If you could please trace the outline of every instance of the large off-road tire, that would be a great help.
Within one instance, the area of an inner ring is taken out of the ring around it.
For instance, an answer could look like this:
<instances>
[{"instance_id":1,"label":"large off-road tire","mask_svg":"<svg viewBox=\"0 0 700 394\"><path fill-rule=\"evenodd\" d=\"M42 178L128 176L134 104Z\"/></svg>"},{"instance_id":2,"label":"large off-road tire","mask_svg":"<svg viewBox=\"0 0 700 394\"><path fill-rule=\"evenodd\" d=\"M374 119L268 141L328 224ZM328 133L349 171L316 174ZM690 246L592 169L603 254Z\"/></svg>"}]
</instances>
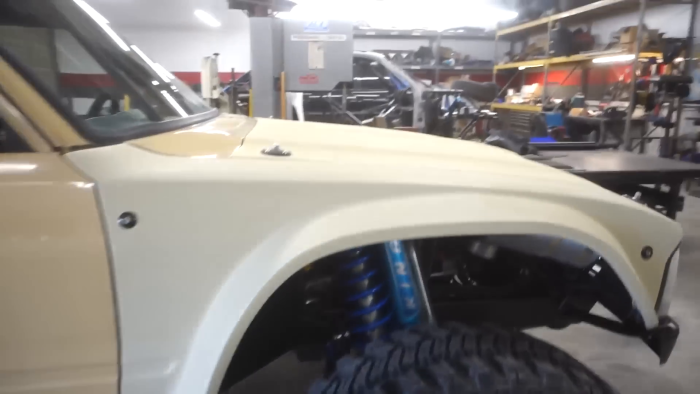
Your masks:
<instances>
[{"instance_id":1,"label":"large off-road tire","mask_svg":"<svg viewBox=\"0 0 700 394\"><path fill-rule=\"evenodd\" d=\"M582 364L566 353L544 342L520 332L509 332L488 328L476 328L452 324L443 327L427 326L394 333L389 341L377 341L368 345L364 357L345 357L339 360L336 372L328 379L316 381L310 390L310 394L335 394L384 393L388 394L447 393L469 394L473 393L574 394L603 394L616 393L611 387Z\"/></svg>"}]
</instances>

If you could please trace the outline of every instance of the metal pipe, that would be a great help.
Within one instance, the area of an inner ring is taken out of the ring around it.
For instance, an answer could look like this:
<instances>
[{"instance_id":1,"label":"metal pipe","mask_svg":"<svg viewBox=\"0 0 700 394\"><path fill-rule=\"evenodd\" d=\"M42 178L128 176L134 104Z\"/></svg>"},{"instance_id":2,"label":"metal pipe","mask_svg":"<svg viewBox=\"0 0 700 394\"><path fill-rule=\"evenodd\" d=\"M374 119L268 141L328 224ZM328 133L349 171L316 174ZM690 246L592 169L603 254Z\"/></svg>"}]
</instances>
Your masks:
<instances>
[{"instance_id":1,"label":"metal pipe","mask_svg":"<svg viewBox=\"0 0 700 394\"><path fill-rule=\"evenodd\" d=\"M348 98L347 84L343 83L342 90L342 107L341 107L343 112L347 112L347 96Z\"/></svg>"},{"instance_id":2,"label":"metal pipe","mask_svg":"<svg viewBox=\"0 0 700 394\"><path fill-rule=\"evenodd\" d=\"M694 59L694 41L695 17L698 5L698 0L692 0L691 13L687 39L687 44L685 52L685 61L683 65L683 76L689 76L693 57ZM683 100L678 98L676 121L674 127L673 137L670 142L669 152L671 157L675 156L678 137L680 132L680 125L682 117L683 107Z\"/></svg>"},{"instance_id":3,"label":"metal pipe","mask_svg":"<svg viewBox=\"0 0 700 394\"><path fill-rule=\"evenodd\" d=\"M564 85L564 84L577 69L578 69L579 65L577 64L576 64L574 66L569 72L562 82L560 82L560 84L551 94L552 97L557 93L561 90Z\"/></svg>"},{"instance_id":4,"label":"metal pipe","mask_svg":"<svg viewBox=\"0 0 700 394\"><path fill-rule=\"evenodd\" d=\"M436 63L435 66L435 84L439 86L440 80L439 82L440 76L440 68L442 64L440 60L441 58L441 52L440 48L441 44L442 31L440 31L437 36L436 41L434 45L434 50L433 48Z\"/></svg>"},{"instance_id":5,"label":"metal pipe","mask_svg":"<svg viewBox=\"0 0 700 394\"><path fill-rule=\"evenodd\" d=\"M496 84L497 77L496 79L497 71L495 67L495 66L499 64L498 55L498 35L496 32L495 36L494 45L494 67L492 75L492 82Z\"/></svg>"},{"instance_id":6,"label":"metal pipe","mask_svg":"<svg viewBox=\"0 0 700 394\"><path fill-rule=\"evenodd\" d=\"M426 318L428 323L434 323L434 316L423 277L423 274L419 264L415 247L414 241L404 241L407 257L415 275L415 280L419 290L422 304L424 307Z\"/></svg>"},{"instance_id":7,"label":"metal pipe","mask_svg":"<svg viewBox=\"0 0 700 394\"><path fill-rule=\"evenodd\" d=\"M281 119L286 120L287 118L287 112L286 89L286 75L284 71L280 74L280 109Z\"/></svg>"},{"instance_id":8,"label":"metal pipe","mask_svg":"<svg viewBox=\"0 0 700 394\"><path fill-rule=\"evenodd\" d=\"M630 103L628 107L623 138L624 149L628 151L632 150L631 128L632 124L632 117L636 107L636 102L635 98L636 94L636 85L637 79L636 72L636 68L640 52L644 34L643 28L644 26L644 19L646 10L647 0L640 0L640 9L637 30L637 34L635 46L635 56L632 62L632 69L630 93L629 99Z\"/></svg>"},{"instance_id":9,"label":"metal pipe","mask_svg":"<svg viewBox=\"0 0 700 394\"><path fill-rule=\"evenodd\" d=\"M547 88L549 63L545 62L544 67L543 89L542 96L542 104L543 106L548 103L546 99L547 97ZM546 58L550 58L550 50L551 36L552 22L548 20L547 27L547 39L545 53Z\"/></svg>"},{"instance_id":10,"label":"metal pipe","mask_svg":"<svg viewBox=\"0 0 700 394\"><path fill-rule=\"evenodd\" d=\"M503 92L505 92L510 85L518 74L519 73L523 71L521 70L517 70L514 74L504 86L498 93L492 102L495 102L500 96Z\"/></svg>"}]
</instances>

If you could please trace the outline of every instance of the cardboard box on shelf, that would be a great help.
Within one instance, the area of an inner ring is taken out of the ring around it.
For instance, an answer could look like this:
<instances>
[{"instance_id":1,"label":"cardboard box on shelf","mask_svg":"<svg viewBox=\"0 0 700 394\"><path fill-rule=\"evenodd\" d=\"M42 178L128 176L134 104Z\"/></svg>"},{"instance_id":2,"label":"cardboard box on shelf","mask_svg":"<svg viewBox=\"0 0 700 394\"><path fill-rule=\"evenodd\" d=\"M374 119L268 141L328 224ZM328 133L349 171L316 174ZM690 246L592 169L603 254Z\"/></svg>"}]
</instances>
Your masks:
<instances>
[{"instance_id":1,"label":"cardboard box on shelf","mask_svg":"<svg viewBox=\"0 0 700 394\"><path fill-rule=\"evenodd\" d=\"M464 80L470 80L469 75L462 75L460 76L452 76L448 78L443 82L440 84L444 86L444 87L449 89L455 81Z\"/></svg>"},{"instance_id":2,"label":"cardboard box on shelf","mask_svg":"<svg viewBox=\"0 0 700 394\"><path fill-rule=\"evenodd\" d=\"M541 97L543 92L544 86L540 84L536 83L529 85L523 85L521 90L520 95L523 99L532 99L536 98Z\"/></svg>"},{"instance_id":3,"label":"cardboard box on shelf","mask_svg":"<svg viewBox=\"0 0 700 394\"><path fill-rule=\"evenodd\" d=\"M618 30L619 38L619 45L627 51L632 53L636 44L637 36L637 26L628 26ZM644 35L642 38L641 51L653 51L661 49L661 39L658 29L644 29Z\"/></svg>"},{"instance_id":4,"label":"cardboard box on shelf","mask_svg":"<svg viewBox=\"0 0 700 394\"><path fill-rule=\"evenodd\" d=\"M587 109L583 108L572 108L569 113L569 116L579 116L583 117L588 116L588 112Z\"/></svg>"}]
</instances>

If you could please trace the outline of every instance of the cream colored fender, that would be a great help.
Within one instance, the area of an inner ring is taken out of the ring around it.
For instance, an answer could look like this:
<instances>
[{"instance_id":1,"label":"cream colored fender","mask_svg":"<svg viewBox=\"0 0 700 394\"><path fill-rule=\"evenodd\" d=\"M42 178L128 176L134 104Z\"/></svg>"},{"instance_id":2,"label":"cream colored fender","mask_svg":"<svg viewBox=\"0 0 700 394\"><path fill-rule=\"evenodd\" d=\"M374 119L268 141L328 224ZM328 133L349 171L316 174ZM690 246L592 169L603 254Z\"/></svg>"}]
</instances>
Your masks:
<instances>
[{"instance_id":1,"label":"cream colored fender","mask_svg":"<svg viewBox=\"0 0 700 394\"><path fill-rule=\"evenodd\" d=\"M546 195L503 189L517 179L501 184L495 176L483 188L466 172L429 169L386 173L358 163L350 168L340 163L315 163L299 158L281 163L279 158L256 156L212 160L161 155L124 144L69 153L68 159L96 182L113 260L119 318L123 394L216 393L232 355L249 324L271 294L295 272L316 259L351 247L398 239L477 234L542 234L566 237L593 248L609 262L631 294L648 328L658 325L654 306L666 261L680 240L680 226L645 208L556 171L546 169L523 184L530 188L546 185L545 177L572 181L569 192L557 191ZM120 228L116 220L125 210L137 213L139 223L132 229ZM645 240L654 240L654 257L642 262L639 253ZM246 143L249 148L260 153L254 142Z\"/></svg>"},{"instance_id":2,"label":"cream colored fender","mask_svg":"<svg viewBox=\"0 0 700 394\"><path fill-rule=\"evenodd\" d=\"M277 233L258 246L230 276L219 292L198 332L185 365L185 370L176 392L184 394L201 390L203 381L212 376L207 393L216 393L231 358L246 329L269 296L289 277L307 264L327 255L353 247L396 239L414 239L427 237L487 234L544 234L563 237L578 241L600 252L623 280L628 289L632 289L633 298L642 304L638 306L648 327L657 326L658 320L653 308L654 300L649 298L622 247L607 229L587 216L570 208L528 199L498 198L490 197L490 204L501 205L502 209L489 209L480 204L484 196L466 195L436 195L361 204L333 212L310 223L305 227ZM459 212L445 210L445 206L463 206L475 209ZM218 361L212 355L213 349L223 349ZM381 222L360 220L366 217L382 217ZM231 307L234 303L245 306L234 314ZM261 262L269 262L261 274ZM570 227L575 222L578 228ZM233 328L229 332L224 327Z\"/></svg>"}]
</instances>

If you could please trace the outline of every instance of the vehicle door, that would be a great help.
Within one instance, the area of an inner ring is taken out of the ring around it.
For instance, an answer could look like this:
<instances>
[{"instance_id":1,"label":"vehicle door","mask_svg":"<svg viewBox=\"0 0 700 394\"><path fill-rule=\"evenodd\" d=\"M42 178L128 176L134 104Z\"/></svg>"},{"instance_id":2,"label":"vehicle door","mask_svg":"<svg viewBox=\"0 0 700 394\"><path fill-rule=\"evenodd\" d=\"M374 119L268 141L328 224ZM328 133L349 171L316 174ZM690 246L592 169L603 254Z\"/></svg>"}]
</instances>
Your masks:
<instances>
[{"instance_id":1,"label":"vehicle door","mask_svg":"<svg viewBox=\"0 0 700 394\"><path fill-rule=\"evenodd\" d=\"M94 184L62 159L56 140L75 138L60 132L71 127L26 78L28 74L44 80L48 86L64 77L58 69L56 30L29 27L31 15L8 15L6 0L0 0L0 359L0 393L45 394L117 394L119 371L116 317L108 257ZM111 104L97 103L93 111L113 110Z\"/></svg>"}]
</instances>

